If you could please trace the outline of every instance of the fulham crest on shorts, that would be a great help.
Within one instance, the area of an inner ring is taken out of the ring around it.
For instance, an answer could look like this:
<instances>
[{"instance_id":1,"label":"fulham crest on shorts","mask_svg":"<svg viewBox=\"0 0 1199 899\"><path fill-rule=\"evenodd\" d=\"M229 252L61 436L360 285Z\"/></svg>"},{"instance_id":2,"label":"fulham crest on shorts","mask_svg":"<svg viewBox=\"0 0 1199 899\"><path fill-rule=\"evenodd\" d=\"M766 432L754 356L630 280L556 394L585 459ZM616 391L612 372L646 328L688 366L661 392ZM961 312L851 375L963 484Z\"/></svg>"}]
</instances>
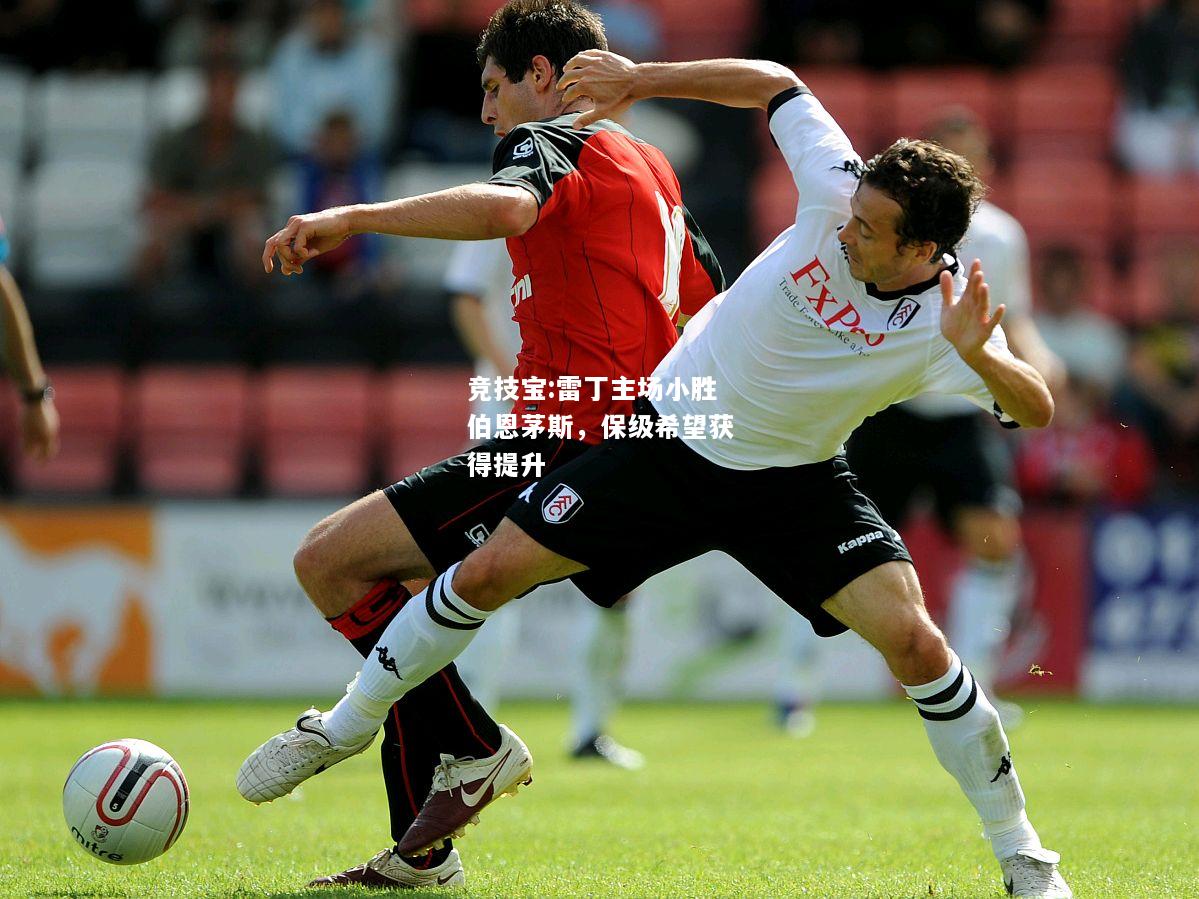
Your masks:
<instances>
[{"instance_id":1,"label":"fulham crest on shorts","mask_svg":"<svg viewBox=\"0 0 1199 899\"><path fill-rule=\"evenodd\" d=\"M542 502L542 514L545 521L552 524L562 523L572 517L583 503L583 499L570 487L561 483L556 490Z\"/></svg>"}]
</instances>

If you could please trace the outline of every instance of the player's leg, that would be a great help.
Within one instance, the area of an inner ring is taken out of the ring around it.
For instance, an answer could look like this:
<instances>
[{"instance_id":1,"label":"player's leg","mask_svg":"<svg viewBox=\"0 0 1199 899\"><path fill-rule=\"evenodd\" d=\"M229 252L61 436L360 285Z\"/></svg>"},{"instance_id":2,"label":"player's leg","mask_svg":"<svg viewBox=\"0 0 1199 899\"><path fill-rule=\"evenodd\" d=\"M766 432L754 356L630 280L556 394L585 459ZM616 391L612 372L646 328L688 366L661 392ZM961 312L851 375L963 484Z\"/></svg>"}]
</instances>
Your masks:
<instances>
[{"instance_id":1,"label":"player's leg","mask_svg":"<svg viewBox=\"0 0 1199 899\"><path fill-rule=\"evenodd\" d=\"M416 590L422 589L433 572L432 564L391 498L404 482L385 491L376 491L326 518L309 532L293 559L297 577L310 598L331 623L364 657L373 652L383 631ZM431 784L432 772L443 752L455 755L488 755L500 741L499 727L472 695L452 664L396 706L385 720L381 756L394 840L405 832ZM457 506L464 500L439 475L445 466L433 466L423 471L421 500L434 507ZM418 533L428 530L423 519L413 516Z\"/></svg>"},{"instance_id":2,"label":"player's leg","mask_svg":"<svg viewBox=\"0 0 1199 899\"><path fill-rule=\"evenodd\" d=\"M1070 892L1056 871L1057 854L1044 849L1026 814L1025 800L999 715L927 614L914 568L908 562L892 561L860 575L823 604L823 609L876 647L921 714L933 750L943 767L955 778L982 820L984 831L1008 878L1044 876L1046 891L1021 895L1068 896Z\"/></svg>"},{"instance_id":3,"label":"player's leg","mask_svg":"<svg viewBox=\"0 0 1199 899\"><path fill-rule=\"evenodd\" d=\"M805 497L803 516L785 509L774 515L735 516L722 538L729 543L726 550L810 621L816 633L828 637L852 628L878 650L919 711L938 759L959 783L978 812L1006 875L1020 881L1023 866L1031 866L1049 878L1056 877L1056 858L1044 853L1025 813L1024 800L998 714L928 615L909 554L897 532L881 517L876 506L856 488L856 479L843 459L778 471L756 483L738 473L743 484L738 494L747 509L767 508L769 496L796 495ZM1069 893L1024 893L1016 895L1065 896Z\"/></svg>"},{"instance_id":4,"label":"player's leg","mask_svg":"<svg viewBox=\"0 0 1199 899\"><path fill-rule=\"evenodd\" d=\"M993 694L1004 649L1011 632L1011 621L1029 585L1029 576L1021 548L1020 526L1017 517L1005 509L974 506L960 509L955 517L955 537L968 558L952 582L946 620L946 629L952 643L979 683ZM1017 713L1013 705L1011 713L1001 708L1008 726L1013 725L1007 715Z\"/></svg>"},{"instance_id":5,"label":"player's leg","mask_svg":"<svg viewBox=\"0 0 1199 899\"><path fill-rule=\"evenodd\" d=\"M328 618L332 619L358 607L354 617L367 621L389 605L382 595L394 592L395 582L431 578L436 572L385 492L378 490L327 517L311 529L292 559L297 578L314 605Z\"/></svg>"},{"instance_id":6,"label":"player's leg","mask_svg":"<svg viewBox=\"0 0 1199 899\"><path fill-rule=\"evenodd\" d=\"M1022 551L1019 518L1021 503L1013 484L1009 454L996 427L980 413L948 419L942 423L944 437L933 461L939 474L933 486L939 520L960 546L966 559L951 584L945 621L950 641L979 684L992 696L1012 618L1030 582ZM1022 714L1017 705L993 700L1009 728L1018 722Z\"/></svg>"},{"instance_id":7,"label":"player's leg","mask_svg":"<svg viewBox=\"0 0 1199 899\"><path fill-rule=\"evenodd\" d=\"M820 664L823 653L821 638L817 637L805 619L784 608L785 618L779 627L781 638L780 669L775 688L775 705L779 725L787 735L799 738L807 737L813 732L816 722L814 709L820 698Z\"/></svg>"},{"instance_id":8,"label":"player's leg","mask_svg":"<svg viewBox=\"0 0 1199 899\"><path fill-rule=\"evenodd\" d=\"M619 702L628 638L628 618L627 609L630 597L625 596L609 609L587 602L581 612L580 644L571 697L572 707L571 756L577 759L601 759L622 768L639 769L645 764L641 753L619 744L607 732L608 723Z\"/></svg>"}]
</instances>

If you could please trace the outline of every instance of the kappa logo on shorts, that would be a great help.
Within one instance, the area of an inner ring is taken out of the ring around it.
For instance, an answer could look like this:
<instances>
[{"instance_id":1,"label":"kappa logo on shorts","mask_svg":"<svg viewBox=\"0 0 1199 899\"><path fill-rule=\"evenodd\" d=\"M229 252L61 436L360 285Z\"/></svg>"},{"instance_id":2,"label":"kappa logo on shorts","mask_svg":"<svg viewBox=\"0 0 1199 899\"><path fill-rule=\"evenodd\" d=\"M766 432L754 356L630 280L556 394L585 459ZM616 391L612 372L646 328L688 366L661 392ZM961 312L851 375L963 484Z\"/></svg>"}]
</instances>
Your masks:
<instances>
[{"instance_id":1,"label":"kappa logo on shorts","mask_svg":"<svg viewBox=\"0 0 1199 899\"><path fill-rule=\"evenodd\" d=\"M521 159L533 155L534 149L533 138L528 138L517 145L513 152L513 159Z\"/></svg>"},{"instance_id":2,"label":"kappa logo on shorts","mask_svg":"<svg viewBox=\"0 0 1199 899\"><path fill-rule=\"evenodd\" d=\"M877 530L872 532L865 534L838 545L838 550L839 554L843 554L850 550L867 544L876 540L885 539L884 531Z\"/></svg>"},{"instance_id":3,"label":"kappa logo on shorts","mask_svg":"<svg viewBox=\"0 0 1199 899\"><path fill-rule=\"evenodd\" d=\"M583 503L583 499L571 488L564 484L560 484L555 492L542 503L542 513L544 520L548 523L561 523L569 519Z\"/></svg>"},{"instance_id":4,"label":"kappa logo on shorts","mask_svg":"<svg viewBox=\"0 0 1199 899\"><path fill-rule=\"evenodd\" d=\"M477 547L482 546L484 542L489 538L490 532L484 524L480 523L465 532L466 537Z\"/></svg>"},{"instance_id":5,"label":"kappa logo on shorts","mask_svg":"<svg viewBox=\"0 0 1199 899\"><path fill-rule=\"evenodd\" d=\"M919 311L921 307L917 301L911 298L905 298L895 308L888 319L886 327L889 332L902 329L912 320Z\"/></svg>"}]
</instances>

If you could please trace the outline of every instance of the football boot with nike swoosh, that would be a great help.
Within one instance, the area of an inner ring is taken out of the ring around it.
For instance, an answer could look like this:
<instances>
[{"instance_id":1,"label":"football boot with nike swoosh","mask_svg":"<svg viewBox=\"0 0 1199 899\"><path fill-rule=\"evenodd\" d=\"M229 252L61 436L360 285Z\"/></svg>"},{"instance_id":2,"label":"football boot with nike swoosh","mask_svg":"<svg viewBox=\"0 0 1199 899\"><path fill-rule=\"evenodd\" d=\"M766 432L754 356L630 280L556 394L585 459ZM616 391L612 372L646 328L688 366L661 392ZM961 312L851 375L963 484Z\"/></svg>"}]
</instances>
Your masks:
<instances>
[{"instance_id":1,"label":"football boot with nike swoosh","mask_svg":"<svg viewBox=\"0 0 1199 899\"><path fill-rule=\"evenodd\" d=\"M477 823L479 813L494 800L506 794L514 794L520 786L532 783L532 757L527 747L517 735L504 725L499 725L501 740L497 751L491 756L481 759L457 758L443 754L435 771L431 790L419 813L397 846L397 851L405 856L414 856L430 848L439 848L447 838L461 836L467 824Z\"/></svg>"}]
</instances>

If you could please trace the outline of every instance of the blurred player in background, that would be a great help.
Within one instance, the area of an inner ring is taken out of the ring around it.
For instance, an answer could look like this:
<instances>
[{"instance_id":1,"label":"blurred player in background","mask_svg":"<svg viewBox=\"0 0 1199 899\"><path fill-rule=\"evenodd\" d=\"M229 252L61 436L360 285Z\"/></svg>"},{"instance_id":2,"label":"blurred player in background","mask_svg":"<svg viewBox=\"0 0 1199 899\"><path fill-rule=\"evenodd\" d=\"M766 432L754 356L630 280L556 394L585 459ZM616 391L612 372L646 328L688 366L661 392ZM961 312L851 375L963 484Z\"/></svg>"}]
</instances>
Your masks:
<instances>
[{"instance_id":1,"label":"blurred player in background","mask_svg":"<svg viewBox=\"0 0 1199 899\"><path fill-rule=\"evenodd\" d=\"M475 362L475 375L492 381L510 375L521 346L519 328L514 324L511 297L511 261L503 240L462 242L455 247L444 279L450 299L452 319L459 338ZM609 609L590 603L582 606L576 668L572 685L571 756L578 759L598 758L627 769L641 768L645 761L641 754L616 742L607 732L608 721L619 703L623 665L628 646L627 598ZM517 606L495 617L456 664L473 694L486 709L496 709L504 663L518 637ZM499 415L509 412L512 404L494 400L474 400L471 413L496 422ZM567 586L546 585L545 590L570 590Z\"/></svg>"},{"instance_id":2,"label":"blurred player in background","mask_svg":"<svg viewBox=\"0 0 1199 899\"><path fill-rule=\"evenodd\" d=\"M44 461L52 458L58 451L59 418L54 403L53 390L40 362L32 327L20 290L7 265L10 248L4 224L0 219L0 333L3 355L0 360L18 387L22 399L21 436L23 449L33 460Z\"/></svg>"},{"instance_id":3,"label":"blurred player in background","mask_svg":"<svg viewBox=\"0 0 1199 899\"><path fill-rule=\"evenodd\" d=\"M263 268L289 275L358 232L471 241L506 237L513 266L512 300L522 339L514 379L530 387L513 405L519 435L495 438L361 499L316 525L295 556L296 576L314 604L368 661L374 659L398 679L394 656L380 635L424 582L442 572L488 537L510 505L539 479L602 440L606 417L631 415L634 395L617 384L622 378L636 388L677 341L679 326L724 287L723 276L706 240L683 205L678 180L664 154L606 119L575 130L576 115L592 107L584 97L565 103L558 85L566 61L582 50L607 47L601 20L572 0L512 0L492 16L477 51L483 94L482 120L500 137L490 181L383 203L336 208L294 217L264 245ZM449 664L389 708L383 751L394 839L400 841L432 787L466 776L478 766L505 766L505 791L531 780L532 755L516 735L492 720ZM375 733L351 746L338 744L325 733L319 711L311 709L284 735L259 748L240 769L236 783L243 797L258 804L287 794L301 781L367 748ZM385 849L368 862L317 882L395 887L461 883L465 878L458 852L447 843L405 859L397 849ZM497 464L509 455L518 460L516 469L475 477L478 460ZM447 626L474 634L483 621L452 614ZM481 790L469 800L478 811L503 792ZM587 385L574 396L564 389L564 377ZM547 424L558 416L558 434Z\"/></svg>"},{"instance_id":4,"label":"blurred player in background","mask_svg":"<svg viewBox=\"0 0 1199 899\"><path fill-rule=\"evenodd\" d=\"M965 553L966 563L953 581L946 616L946 635L979 684L992 695L1016 608L1029 589L1030 575L1022 554L1019 518L1021 503L1014 485L1011 454L994 423L974 405L960 397L926 394L868 417L848 442L848 461L889 524L902 529L916 500L930 492L938 522ZM1060 380L1061 365L1042 339L1032 319L1028 243L1021 225L1009 214L984 199L973 216L962 245L961 257L982 259L991 289L1005 304L1004 328L1013 355L1032 364L1053 388ZM970 160L984 184L993 176L994 164L987 131L968 109L945 109L927 129L929 138ZM1015 703L993 700L1008 726L1018 725L1022 712Z\"/></svg>"}]
</instances>

